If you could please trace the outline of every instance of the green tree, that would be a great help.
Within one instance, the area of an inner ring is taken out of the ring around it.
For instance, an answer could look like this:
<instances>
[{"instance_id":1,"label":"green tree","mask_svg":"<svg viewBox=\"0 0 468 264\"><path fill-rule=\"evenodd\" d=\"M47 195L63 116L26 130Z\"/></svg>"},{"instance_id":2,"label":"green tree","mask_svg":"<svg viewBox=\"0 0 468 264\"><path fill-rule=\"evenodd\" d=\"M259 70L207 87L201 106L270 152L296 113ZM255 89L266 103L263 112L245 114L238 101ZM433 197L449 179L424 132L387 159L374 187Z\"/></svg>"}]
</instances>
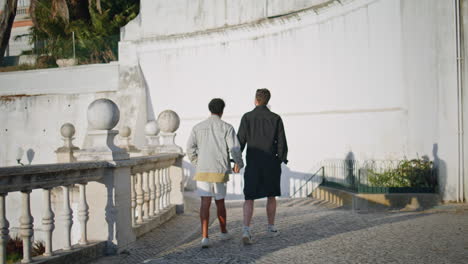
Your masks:
<instances>
[{"instance_id":1,"label":"green tree","mask_svg":"<svg viewBox=\"0 0 468 264\"><path fill-rule=\"evenodd\" d=\"M125 0L34 0L36 3L33 12L34 27L32 28L33 42L45 41L45 50L43 53L56 59L61 58L71 57L73 49L72 34L75 33L76 55L81 63L96 63L113 61L117 59L117 50L120 32L120 28L136 17L139 11L139 1Z\"/></svg>"},{"instance_id":2,"label":"green tree","mask_svg":"<svg viewBox=\"0 0 468 264\"><path fill-rule=\"evenodd\" d=\"M0 47L0 64L2 64L4 57L6 49L8 46L11 34L12 27L16 16L17 8L17 0L5 0L3 6L0 10Z\"/></svg>"}]
</instances>

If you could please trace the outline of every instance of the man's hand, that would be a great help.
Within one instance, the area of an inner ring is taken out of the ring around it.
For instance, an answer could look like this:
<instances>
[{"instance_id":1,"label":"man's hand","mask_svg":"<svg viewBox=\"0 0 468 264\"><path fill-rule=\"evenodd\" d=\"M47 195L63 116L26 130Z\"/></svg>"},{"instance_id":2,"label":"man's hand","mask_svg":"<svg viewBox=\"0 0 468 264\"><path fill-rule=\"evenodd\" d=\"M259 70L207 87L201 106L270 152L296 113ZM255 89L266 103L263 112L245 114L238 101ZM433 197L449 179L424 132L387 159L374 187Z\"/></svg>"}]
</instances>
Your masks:
<instances>
[{"instance_id":1,"label":"man's hand","mask_svg":"<svg viewBox=\"0 0 468 264\"><path fill-rule=\"evenodd\" d=\"M239 164L235 164L233 170L234 173L239 173L240 171L240 169L238 165Z\"/></svg>"}]
</instances>

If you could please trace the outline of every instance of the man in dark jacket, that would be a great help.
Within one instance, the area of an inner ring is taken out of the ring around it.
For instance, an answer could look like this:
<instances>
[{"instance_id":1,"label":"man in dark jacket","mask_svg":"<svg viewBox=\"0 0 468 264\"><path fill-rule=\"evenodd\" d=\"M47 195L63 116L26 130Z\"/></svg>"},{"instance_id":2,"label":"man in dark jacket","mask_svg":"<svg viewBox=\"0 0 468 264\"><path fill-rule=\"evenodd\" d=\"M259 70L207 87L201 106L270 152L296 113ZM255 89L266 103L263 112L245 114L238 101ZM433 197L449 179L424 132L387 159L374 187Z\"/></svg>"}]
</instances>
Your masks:
<instances>
[{"instance_id":1,"label":"man in dark jacket","mask_svg":"<svg viewBox=\"0 0 468 264\"><path fill-rule=\"evenodd\" d=\"M280 183L281 173L281 162L288 163L287 154L288 150L284 127L280 116L270 111L267 105L271 96L269 90L265 89L259 89L256 91L255 102L256 106L254 110L245 114L242 118L238 132L238 136L242 152L247 144L247 165L244 174L244 193L245 197L244 210L244 225L242 237L243 244L251 244L251 238L250 225L253 214L254 200L257 199L267 197L268 232L278 233L274 225L276 210L276 197L281 195Z\"/></svg>"}]
</instances>

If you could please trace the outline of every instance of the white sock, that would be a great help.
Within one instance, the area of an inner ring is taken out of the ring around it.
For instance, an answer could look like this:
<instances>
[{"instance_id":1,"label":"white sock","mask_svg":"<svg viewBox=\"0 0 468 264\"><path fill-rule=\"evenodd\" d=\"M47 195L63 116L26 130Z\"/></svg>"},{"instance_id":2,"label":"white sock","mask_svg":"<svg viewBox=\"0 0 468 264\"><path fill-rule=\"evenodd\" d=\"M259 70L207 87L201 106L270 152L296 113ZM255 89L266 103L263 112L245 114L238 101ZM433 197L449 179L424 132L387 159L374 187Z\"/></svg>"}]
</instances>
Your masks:
<instances>
[{"instance_id":1,"label":"white sock","mask_svg":"<svg viewBox=\"0 0 468 264\"><path fill-rule=\"evenodd\" d=\"M250 227L248 226L243 226L243 230L245 231L249 231L250 233Z\"/></svg>"}]
</instances>

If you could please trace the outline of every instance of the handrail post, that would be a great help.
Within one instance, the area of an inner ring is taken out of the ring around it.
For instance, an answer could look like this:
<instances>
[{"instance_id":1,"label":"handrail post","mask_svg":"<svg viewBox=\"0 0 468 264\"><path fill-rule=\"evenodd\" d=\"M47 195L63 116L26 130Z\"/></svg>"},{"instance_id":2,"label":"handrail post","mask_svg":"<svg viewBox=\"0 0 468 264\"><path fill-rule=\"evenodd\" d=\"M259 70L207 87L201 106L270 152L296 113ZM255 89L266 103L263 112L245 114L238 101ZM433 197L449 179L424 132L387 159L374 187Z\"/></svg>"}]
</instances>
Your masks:
<instances>
[{"instance_id":1,"label":"handrail post","mask_svg":"<svg viewBox=\"0 0 468 264\"><path fill-rule=\"evenodd\" d=\"M5 202L7 194L0 194L0 264L5 264L7 255L6 248L7 243L9 238L9 223L6 217L6 206Z\"/></svg>"},{"instance_id":2,"label":"handrail post","mask_svg":"<svg viewBox=\"0 0 468 264\"><path fill-rule=\"evenodd\" d=\"M325 166L322 166L322 183L326 181L325 178L326 180L325 173Z\"/></svg>"}]
</instances>

